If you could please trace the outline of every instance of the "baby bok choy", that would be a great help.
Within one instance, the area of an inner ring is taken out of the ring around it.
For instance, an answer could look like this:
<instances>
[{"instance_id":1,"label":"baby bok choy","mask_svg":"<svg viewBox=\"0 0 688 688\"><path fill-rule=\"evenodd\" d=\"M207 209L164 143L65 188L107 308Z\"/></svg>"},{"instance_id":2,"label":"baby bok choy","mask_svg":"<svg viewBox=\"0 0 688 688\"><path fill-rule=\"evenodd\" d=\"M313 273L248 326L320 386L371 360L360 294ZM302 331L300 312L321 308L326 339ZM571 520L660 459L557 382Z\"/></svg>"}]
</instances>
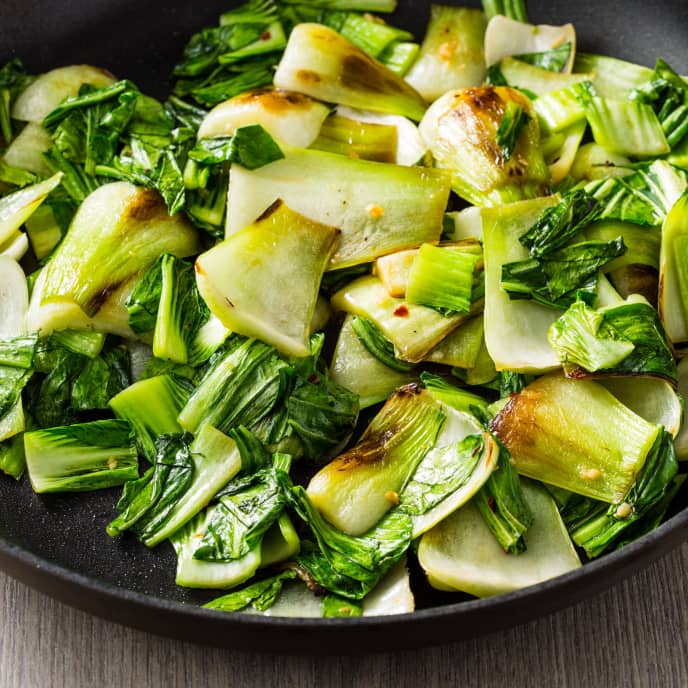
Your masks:
<instances>
[{"instance_id":1,"label":"baby bok choy","mask_svg":"<svg viewBox=\"0 0 688 688\"><path fill-rule=\"evenodd\" d=\"M443 405L428 391L412 384L398 390L375 418L355 447L338 457L314 476L308 487L308 496L327 520L344 532L359 535L379 521L389 510L410 515L414 537L427 530L470 498L483 484L496 466L498 452L494 442L471 416Z\"/></svg>"},{"instance_id":2,"label":"baby bok choy","mask_svg":"<svg viewBox=\"0 0 688 688\"><path fill-rule=\"evenodd\" d=\"M156 192L124 182L114 182L98 188L81 205L65 237L41 275L40 284L34 289L28 327L46 333L71 327L77 329L95 329L131 336L125 302L137 279L165 252L181 257L198 254L200 247L197 231L180 215L170 217L161 198Z\"/></svg>"},{"instance_id":3,"label":"baby bok choy","mask_svg":"<svg viewBox=\"0 0 688 688\"><path fill-rule=\"evenodd\" d=\"M560 516L555 502L543 487L526 479L523 483L523 491L529 508L533 514L533 523L524 536L526 550L518 554L505 554L496 539L492 538L477 506L472 503L465 505L423 536L419 545L418 558L431 584L440 590L461 591L480 597L484 597L514 590L557 576L580 567L581 563Z\"/></svg>"},{"instance_id":4,"label":"baby bok choy","mask_svg":"<svg viewBox=\"0 0 688 688\"><path fill-rule=\"evenodd\" d=\"M449 176L442 170L403 166L354 159L328 152L288 148L284 146L285 158L255 170L248 170L239 165L233 165L230 172L226 233L227 237L253 222L279 198L290 208L314 221L340 229L339 245L331 258L328 269L342 268L369 262L382 255L398 250L417 247L424 242L435 243L440 239L444 212L450 192Z\"/></svg>"},{"instance_id":5,"label":"baby bok choy","mask_svg":"<svg viewBox=\"0 0 688 688\"><path fill-rule=\"evenodd\" d=\"M24 441L28 473L34 490L38 493L76 491L88 491L115 486L138 477L138 458L132 428L126 421L114 420L104 420L80 424L29 431L24 436Z\"/></svg>"},{"instance_id":6,"label":"baby bok choy","mask_svg":"<svg viewBox=\"0 0 688 688\"><path fill-rule=\"evenodd\" d=\"M621 504L633 488L655 444L663 429L646 421L621 404L613 395L598 383L588 380L568 380L557 372L538 379L510 398L506 405L491 422L492 430L508 449L519 473L576 493L613 504Z\"/></svg>"},{"instance_id":7,"label":"baby bok choy","mask_svg":"<svg viewBox=\"0 0 688 688\"><path fill-rule=\"evenodd\" d=\"M309 335L322 276L337 245L339 234L337 229L315 222L291 210L279 200L265 211L258 220L201 255L196 262L196 275L199 291L215 316L234 332L258 338L288 355L309 356Z\"/></svg>"},{"instance_id":8,"label":"baby bok choy","mask_svg":"<svg viewBox=\"0 0 688 688\"><path fill-rule=\"evenodd\" d=\"M316 99L379 112L402 115L416 121L422 119L426 106L424 98L399 76L332 29L319 24L305 23L296 26L292 32L284 54L275 74L274 83L279 88L303 93Z\"/></svg>"},{"instance_id":9,"label":"baby bok choy","mask_svg":"<svg viewBox=\"0 0 688 688\"><path fill-rule=\"evenodd\" d=\"M432 152L438 167L449 170L452 175L452 188L459 195L475 205L492 206L545 195L549 182L549 172L540 147L540 129L528 98L514 88L498 87L481 87L450 91L433 103L427 111L420 125L421 134Z\"/></svg>"}]
</instances>

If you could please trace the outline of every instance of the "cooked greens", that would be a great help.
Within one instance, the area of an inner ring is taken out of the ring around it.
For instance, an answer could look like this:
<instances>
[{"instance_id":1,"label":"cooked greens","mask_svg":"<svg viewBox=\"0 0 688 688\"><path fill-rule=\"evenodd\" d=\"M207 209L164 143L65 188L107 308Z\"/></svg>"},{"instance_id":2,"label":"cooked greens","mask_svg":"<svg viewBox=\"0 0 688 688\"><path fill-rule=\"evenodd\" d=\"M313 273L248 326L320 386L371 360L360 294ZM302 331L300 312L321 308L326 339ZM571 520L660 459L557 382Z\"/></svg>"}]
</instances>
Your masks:
<instances>
[{"instance_id":1,"label":"cooked greens","mask_svg":"<svg viewBox=\"0 0 688 688\"><path fill-rule=\"evenodd\" d=\"M173 93L164 101L145 95L134 82L82 64L30 76L17 58L0 67L0 471L14 479L27 478L37 493L87 491L124 485L105 532L176 551L176 584L226 593L204 606L224 612L343 617L410 611L421 565L431 586L484 597L541 582L646 534L665 519L685 481L684 366L676 363L688 343L688 85L661 57L652 68L577 52L575 27L529 24L523 1L484 2L482 10L433 5L425 39L394 25L394 0L247 0L190 38L174 70Z\"/></svg>"}]
</instances>

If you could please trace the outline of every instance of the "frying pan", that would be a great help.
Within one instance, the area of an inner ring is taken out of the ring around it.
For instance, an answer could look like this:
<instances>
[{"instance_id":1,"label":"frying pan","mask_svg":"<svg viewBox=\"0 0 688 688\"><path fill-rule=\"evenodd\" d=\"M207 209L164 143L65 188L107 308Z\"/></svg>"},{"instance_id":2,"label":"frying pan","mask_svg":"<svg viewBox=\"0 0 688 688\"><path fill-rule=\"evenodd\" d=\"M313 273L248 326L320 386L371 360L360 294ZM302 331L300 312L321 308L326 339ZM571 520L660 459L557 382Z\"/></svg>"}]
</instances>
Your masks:
<instances>
[{"instance_id":1,"label":"frying pan","mask_svg":"<svg viewBox=\"0 0 688 688\"><path fill-rule=\"evenodd\" d=\"M83 495L35 496L25 478L18 483L4 476L0 478L0 568L20 580L68 604L109 619L150 632L211 645L268 652L342 654L401 649L473 637L533 619L597 593L652 562L688 536L688 493L678 495L672 517L654 532L628 546L561 577L527 589L489 599L473 600L458 594L435 593L426 586L421 571L411 570L420 609L411 615L350 619L285 619L211 612L198 607L209 598L206 593L178 588L174 583L175 557L166 544L151 552L129 536L111 540L104 531L113 514L119 489ZM119 76L133 79L143 91L162 98L169 92L169 74L191 32L215 23L218 14L239 3L214 0L197 3L179 0L63 0L59 3L37 0L2 0L0 7L0 63L19 55L29 70L37 73L59 65L86 62L107 68ZM688 75L688 4L685 0L602 2L583 0L529 1L529 16L538 23L575 23L581 50L607 54L649 65L662 55L679 72ZM429 1L402 0L394 22L421 35L428 17ZM477 5L469 0L461 3L444 0L447 4Z\"/></svg>"}]
</instances>

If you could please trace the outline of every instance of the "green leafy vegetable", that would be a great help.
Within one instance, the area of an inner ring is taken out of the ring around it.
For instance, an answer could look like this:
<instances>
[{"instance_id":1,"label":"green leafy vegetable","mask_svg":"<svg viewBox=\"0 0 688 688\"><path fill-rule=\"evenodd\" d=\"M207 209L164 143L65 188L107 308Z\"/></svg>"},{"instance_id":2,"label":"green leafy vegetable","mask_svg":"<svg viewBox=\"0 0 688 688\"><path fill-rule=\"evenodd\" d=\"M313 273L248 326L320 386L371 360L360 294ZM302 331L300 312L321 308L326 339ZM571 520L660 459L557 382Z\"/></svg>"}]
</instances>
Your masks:
<instances>
[{"instance_id":1,"label":"green leafy vegetable","mask_svg":"<svg viewBox=\"0 0 688 688\"><path fill-rule=\"evenodd\" d=\"M231 561L243 557L262 541L264 535L281 514L286 506L286 501L277 477L277 471L288 472L291 461L291 456L276 454L273 460L273 464L250 475L239 477L228 484L216 497L218 504L212 508L212 515L206 526L205 532L193 557L204 561L219 562Z\"/></svg>"},{"instance_id":2,"label":"green leafy vegetable","mask_svg":"<svg viewBox=\"0 0 688 688\"><path fill-rule=\"evenodd\" d=\"M496 143L501 149L501 154L505 161L508 161L511 157L521 132L528 122L530 117L521 106L513 101L509 101L506 106L503 117L496 132Z\"/></svg>"},{"instance_id":3,"label":"green leafy vegetable","mask_svg":"<svg viewBox=\"0 0 688 688\"><path fill-rule=\"evenodd\" d=\"M162 256L160 268L161 276L159 307L157 313L153 341L153 353L157 358L171 360L184 365L189 361L189 349L202 324L208 319L209 312L197 289L193 265L178 259L169 253Z\"/></svg>"},{"instance_id":4,"label":"green leafy vegetable","mask_svg":"<svg viewBox=\"0 0 688 688\"><path fill-rule=\"evenodd\" d=\"M73 409L78 412L107 409L110 399L117 394L129 387L131 383L131 377L129 355L125 348L117 346L112 346L103 351L100 355L87 361L78 376L75 380L71 392L71 404Z\"/></svg>"},{"instance_id":5,"label":"green leafy vegetable","mask_svg":"<svg viewBox=\"0 0 688 688\"><path fill-rule=\"evenodd\" d=\"M658 59L650 81L638 87L631 93L630 98L639 102L649 104L656 113L663 130L667 138L667 142L672 149L678 145L688 133L688 85L663 59Z\"/></svg>"},{"instance_id":6,"label":"green leafy vegetable","mask_svg":"<svg viewBox=\"0 0 688 688\"><path fill-rule=\"evenodd\" d=\"M318 543L319 553L297 557L297 562L309 570L316 582L332 592L351 599L361 599L402 556L410 543L412 532L412 522L409 516L397 510L383 517L374 527L358 537L348 535L338 530L324 519L313 505L303 487L293 485L285 473L280 473L279 477L289 504L309 526ZM348 587L346 579L351 579L359 584Z\"/></svg>"},{"instance_id":7,"label":"green leafy vegetable","mask_svg":"<svg viewBox=\"0 0 688 688\"><path fill-rule=\"evenodd\" d=\"M470 435L457 444L448 445L433 453L433 463L424 460L404 489L400 497L399 510L412 516L424 514L441 502L449 495L465 484L473 473L483 453L483 437L479 435Z\"/></svg>"},{"instance_id":8,"label":"green leafy vegetable","mask_svg":"<svg viewBox=\"0 0 688 688\"><path fill-rule=\"evenodd\" d=\"M534 516L525 498L518 473L505 446L500 445L498 467L490 476L485 484L476 495L473 501L490 530L505 551L510 554L517 554L526 550L523 536L533 523Z\"/></svg>"},{"instance_id":9,"label":"green leafy vegetable","mask_svg":"<svg viewBox=\"0 0 688 688\"><path fill-rule=\"evenodd\" d=\"M14 137L10 112L11 114L12 105L17 96L33 81L33 78L26 74L22 63L20 59L14 58L0 68L0 132L4 140L5 145L9 145Z\"/></svg>"},{"instance_id":10,"label":"green leafy vegetable","mask_svg":"<svg viewBox=\"0 0 688 688\"><path fill-rule=\"evenodd\" d=\"M179 416L179 423L190 432L196 432L203 424L208 423L224 432L240 425L249 427L267 415L286 391L288 364L279 357L273 348L256 340L247 340L235 336L211 359L210 366Z\"/></svg>"},{"instance_id":11,"label":"green leafy vegetable","mask_svg":"<svg viewBox=\"0 0 688 688\"><path fill-rule=\"evenodd\" d=\"M287 400L287 422L301 441L305 458L320 460L348 440L352 434L358 418L359 404L357 395L323 376L315 374L307 379L299 378Z\"/></svg>"},{"instance_id":12,"label":"green leafy vegetable","mask_svg":"<svg viewBox=\"0 0 688 688\"><path fill-rule=\"evenodd\" d=\"M104 420L88 423L34 430L25 434L24 439L27 466L33 489L38 493L77 491L87 491L115 486L138 477L138 461L132 429L126 421L114 420Z\"/></svg>"},{"instance_id":13,"label":"green leafy vegetable","mask_svg":"<svg viewBox=\"0 0 688 688\"><path fill-rule=\"evenodd\" d=\"M251 605L258 611L264 611L274 604L280 593L285 582L296 579L297 575L294 570L285 570L275 576L255 582L229 594L213 600L202 606L207 609L225 612L234 612L239 611Z\"/></svg>"},{"instance_id":14,"label":"green leafy vegetable","mask_svg":"<svg viewBox=\"0 0 688 688\"><path fill-rule=\"evenodd\" d=\"M597 200L582 190L577 190L565 195L561 202L554 206L546 209L534 225L518 239L522 245L528 248L531 257L540 257L565 246L582 230L598 217L600 205Z\"/></svg>"},{"instance_id":15,"label":"green leafy vegetable","mask_svg":"<svg viewBox=\"0 0 688 688\"><path fill-rule=\"evenodd\" d=\"M678 469L672 438L669 433L662 432L658 437L650 453L640 474L623 502L609 507L606 513L593 517L579 526L573 531L572 536L577 545L583 548L589 557L595 557L609 549L627 528L641 519L659 502L664 498Z\"/></svg>"},{"instance_id":16,"label":"green leafy vegetable","mask_svg":"<svg viewBox=\"0 0 688 688\"><path fill-rule=\"evenodd\" d=\"M156 534L173 514L178 502L189 488L193 480L195 467L189 447L191 436L187 434L161 435L157 440L155 462L142 477L126 484L122 495L116 507L120 515L107 525L107 533L113 537L132 528L144 542Z\"/></svg>"},{"instance_id":17,"label":"green leafy vegetable","mask_svg":"<svg viewBox=\"0 0 688 688\"><path fill-rule=\"evenodd\" d=\"M576 366L591 373L596 372L632 375L656 375L676 380L676 364L659 317L655 309L645 303L632 303L599 311L595 311L582 302L575 302L563 316L552 325L549 336L550 342L572 377L580 377L582 373L576 370Z\"/></svg>"},{"instance_id":18,"label":"green leafy vegetable","mask_svg":"<svg viewBox=\"0 0 688 688\"><path fill-rule=\"evenodd\" d=\"M378 360L390 368L400 372L407 372L414 369L414 364L404 361L396 357L393 344L384 336L377 325L369 319L357 316L353 316L351 320L351 326L362 345Z\"/></svg>"},{"instance_id":19,"label":"green leafy vegetable","mask_svg":"<svg viewBox=\"0 0 688 688\"><path fill-rule=\"evenodd\" d=\"M545 256L506 264L502 266L501 286L511 298L522 299L532 299L544 305L565 309L581 296L587 299L594 298L598 271L613 259L624 254L626 250L623 240L619 238L608 242L582 242L549 253Z\"/></svg>"},{"instance_id":20,"label":"green leafy vegetable","mask_svg":"<svg viewBox=\"0 0 688 688\"><path fill-rule=\"evenodd\" d=\"M548 51L515 55L514 58L523 62L555 72L562 72L569 61L573 48L571 42L568 41Z\"/></svg>"},{"instance_id":21,"label":"green leafy vegetable","mask_svg":"<svg viewBox=\"0 0 688 688\"><path fill-rule=\"evenodd\" d=\"M224 162L237 163L249 169L256 169L276 160L284 158L284 154L269 133L261 125L257 124L238 128L232 137L228 136L200 139L189 152L189 158L204 165L220 164Z\"/></svg>"}]
</instances>

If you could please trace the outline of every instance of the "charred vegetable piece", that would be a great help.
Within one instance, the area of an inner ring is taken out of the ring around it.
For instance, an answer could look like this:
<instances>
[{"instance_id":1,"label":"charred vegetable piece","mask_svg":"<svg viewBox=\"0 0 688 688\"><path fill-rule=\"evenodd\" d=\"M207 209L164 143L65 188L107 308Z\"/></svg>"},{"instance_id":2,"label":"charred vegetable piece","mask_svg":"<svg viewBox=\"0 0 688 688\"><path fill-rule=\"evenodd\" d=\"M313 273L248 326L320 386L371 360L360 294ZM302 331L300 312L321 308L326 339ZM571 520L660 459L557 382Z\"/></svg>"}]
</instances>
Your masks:
<instances>
[{"instance_id":1,"label":"charred vegetable piece","mask_svg":"<svg viewBox=\"0 0 688 688\"><path fill-rule=\"evenodd\" d=\"M335 527L351 535L360 535L376 524L386 512L393 508L400 492L424 456L434 444L444 419L440 405L426 392L413 384L396 392L368 427L357 445L321 469L310 481L308 494L312 502Z\"/></svg>"},{"instance_id":2,"label":"charred vegetable piece","mask_svg":"<svg viewBox=\"0 0 688 688\"><path fill-rule=\"evenodd\" d=\"M452 187L456 193L475 205L493 206L544 195L548 189L549 172L541 151L539 126L528 98L514 89L498 86L450 91L436 101L428 110L420 126L420 130L433 155L438 166L452 171ZM497 135L511 106L511 113L517 108L531 119L527 123L513 132L508 148L509 155L505 155L503 139Z\"/></svg>"},{"instance_id":3,"label":"charred vegetable piece","mask_svg":"<svg viewBox=\"0 0 688 688\"><path fill-rule=\"evenodd\" d=\"M658 436L663 429L646 421L628 409L599 384L585 380L568 380L558 374L551 374L538 379L512 398L491 423L492 430L508 449L519 473L574 492L613 504L621 503L633 487Z\"/></svg>"},{"instance_id":4,"label":"charred vegetable piece","mask_svg":"<svg viewBox=\"0 0 688 688\"><path fill-rule=\"evenodd\" d=\"M486 70L483 52L483 41L486 23L484 14L478 10L433 4L431 8L430 19L418 58L405 78L428 102L432 102L448 91L454 89L480 86L484 80Z\"/></svg>"},{"instance_id":5,"label":"charred vegetable piece","mask_svg":"<svg viewBox=\"0 0 688 688\"><path fill-rule=\"evenodd\" d=\"M210 111L203 121L198 132L199 139L221 136L232 136L238 128L259 124L275 139L296 147L307 148L317 137L321 127L329 113L327 106L299 93L277 89L264 89L245 92L218 105Z\"/></svg>"},{"instance_id":6,"label":"charred vegetable piece","mask_svg":"<svg viewBox=\"0 0 688 688\"><path fill-rule=\"evenodd\" d=\"M102 186L82 204L70 227L69 231L43 273L45 277L40 290L34 290L33 297L37 306L30 326L46 333L67 327L84 328L89 326L89 319L98 314L113 296L120 294L150 267L159 256L166 252L182 257L197 253L200 248L197 232L180 216L170 217L161 198L153 191L136 187L127 183L117 182Z\"/></svg>"},{"instance_id":7,"label":"charred vegetable piece","mask_svg":"<svg viewBox=\"0 0 688 688\"><path fill-rule=\"evenodd\" d=\"M419 246L424 242L435 243L440 239L443 216L450 190L448 174L441 170L402 166L352 159L341 155L320 151L284 148L286 158L251 172L235 164L230 173L226 237L241 230L254 221L279 198L290 208L316 222L341 230L339 246L331 258L329 269L343 268L369 262L384 254Z\"/></svg>"},{"instance_id":8,"label":"charred vegetable piece","mask_svg":"<svg viewBox=\"0 0 688 688\"><path fill-rule=\"evenodd\" d=\"M402 115L418 122L423 116L426 105L423 97L400 77L335 31L320 24L305 23L296 26L292 32L284 54L276 72L274 83L279 88L300 92L320 100L376 111Z\"/></svg>"}]
</instances>

